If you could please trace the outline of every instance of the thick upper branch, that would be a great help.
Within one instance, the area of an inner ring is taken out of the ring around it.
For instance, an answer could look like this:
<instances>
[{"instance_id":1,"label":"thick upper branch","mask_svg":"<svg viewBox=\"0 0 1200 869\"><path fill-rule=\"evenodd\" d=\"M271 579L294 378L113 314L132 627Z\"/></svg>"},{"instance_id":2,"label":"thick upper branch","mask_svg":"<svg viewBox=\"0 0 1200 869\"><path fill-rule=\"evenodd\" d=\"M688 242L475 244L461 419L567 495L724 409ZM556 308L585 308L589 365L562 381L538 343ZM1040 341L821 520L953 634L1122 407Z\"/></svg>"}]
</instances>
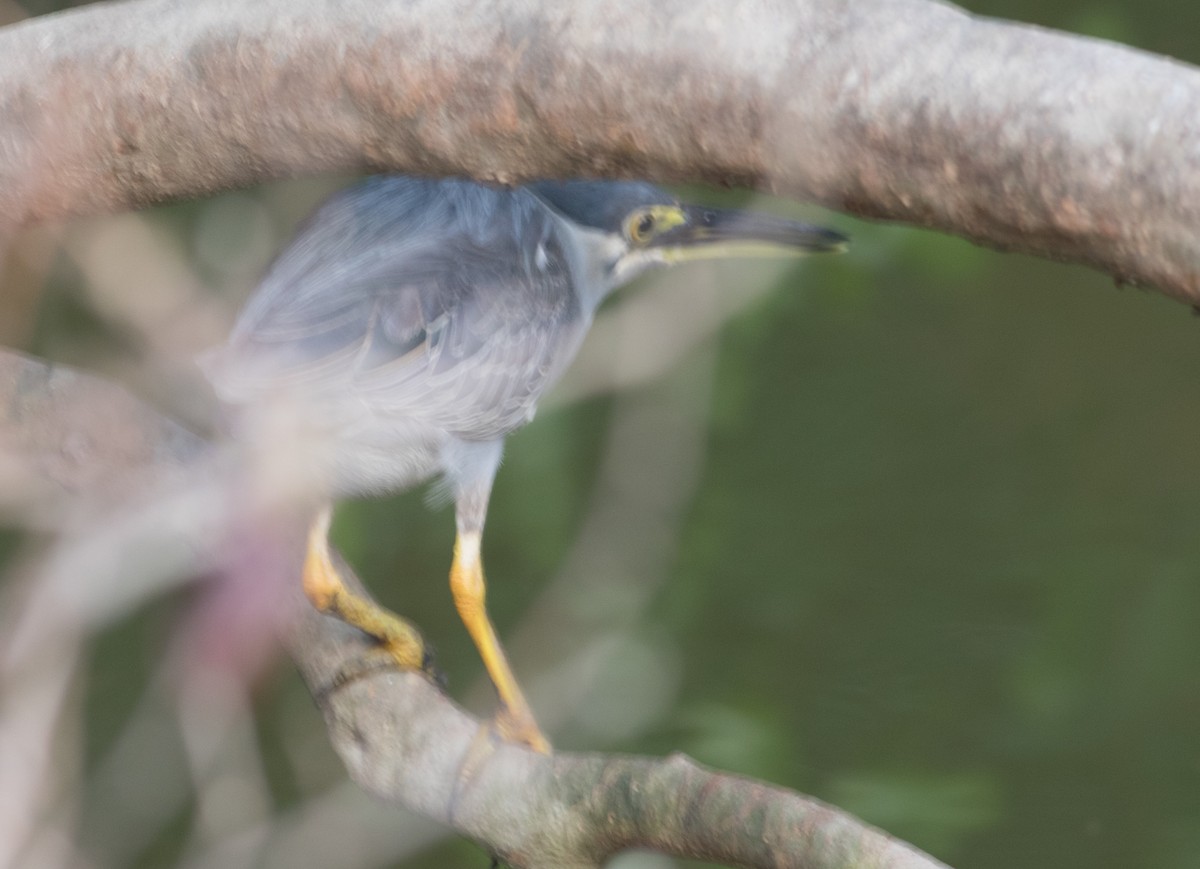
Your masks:
<instances>
[{"instance_id":1,"label":"thick upper branch","mask_svg":"<svg viewBox=\"0 0 1200 869\"><path fill-rule=\"evenodd\" d=\"M117 5L102 4L0 30L0 215L9 225L199 195L285 174L351 168L466 174L505 182L538 175L613 174L748 185L813 199L858 214L944 229L992 245L1082 262L1194 302L1200 301L1200 75L1191 67L1106 43L974 18L928 0L798 0L794 2L703 0L568 2L469 0L460 3L290 0L181 4L166 0L139 0Z\"/></svg>"}]
</instances>

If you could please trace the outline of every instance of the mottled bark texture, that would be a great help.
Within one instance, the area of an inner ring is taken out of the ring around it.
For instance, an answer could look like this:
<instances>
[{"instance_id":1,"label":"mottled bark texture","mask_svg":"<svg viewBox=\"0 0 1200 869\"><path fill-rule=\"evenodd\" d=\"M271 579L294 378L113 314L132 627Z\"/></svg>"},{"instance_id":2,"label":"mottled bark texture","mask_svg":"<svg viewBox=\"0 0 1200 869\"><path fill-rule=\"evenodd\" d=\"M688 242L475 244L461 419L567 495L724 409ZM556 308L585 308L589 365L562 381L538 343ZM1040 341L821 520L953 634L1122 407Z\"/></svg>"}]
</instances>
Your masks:
<instances>
[{"instance_id":1,"label":"mottled bark texture","mask_svg":"<svg viewBox=\"0 0 1200 869\"><path fill-rule=\"evenodd\" d=\"M941 229L988 245L1093 265L1122 281L1155 287L1192 303L1200 302L1200 76L1193 67L1105 42L981 19L928 0L657 0L563 0L339 0L213 0L200 4L138 0L93 6L0 29L0 228L210 193L293 173L355 169L464 174L502 182L544 175L608 174L750 186L817 201L852 213Z\"/></svg>"},{"instance_id":2,"label":"mottled bark texture","mask_svg":"<svg viewBox=\"0 0 1200 869\"><path fill-rule=\"evenodd\" d=\"M822 869L934 869L944 865L833 807L778 787L704 769L681 755L663 759L561 752L549 758L521 748L493 744L479 724L423 677L383 666L359 633L311 609L298 593L303 534L296 533L294 549L275 563L290 563L296 576L282 638L323 712L332 743L355 780L367 790L451 826L512 866L569 869L598 866L614 853L633 846L738 866ZM0 349L0 456L23 468L25 481L51 499L101 499L110 514L133 478L156 478L165 470L173 477L210 456L205 444L112 384ZM212 525L203 528L165 530L172 548L191 547L198 573L219 561ZM204 464L205 485L212 485L211 464ZM343 573L361 590L349 567Z\"/></svg>"}]
</instances>

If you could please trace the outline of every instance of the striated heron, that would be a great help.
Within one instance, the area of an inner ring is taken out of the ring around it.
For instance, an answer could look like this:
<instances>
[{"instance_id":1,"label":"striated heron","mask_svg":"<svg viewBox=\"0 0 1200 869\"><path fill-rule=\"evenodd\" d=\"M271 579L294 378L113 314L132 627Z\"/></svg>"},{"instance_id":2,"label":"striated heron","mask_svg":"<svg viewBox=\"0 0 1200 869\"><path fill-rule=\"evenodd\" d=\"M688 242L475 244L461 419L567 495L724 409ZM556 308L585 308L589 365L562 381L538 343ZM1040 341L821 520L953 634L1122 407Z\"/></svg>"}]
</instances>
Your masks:
<instances>
[{"instance_id":1,"label":"striated heron","mask_svg":"<svg viewBox=\"0 0 1200 869\"><path fill-rule=\"evenodd\" d=\"M549 752L486 613L481 539L489 498L505 437L532 419L539 399L573 358L600 303L614 290L653 266L711 257L773 255L842 250L846 240L836 232L762 214L680 204L670 193L646 183L607 181L539 182L509 190L469 182L393 176L372 178L336 195L320 208L271 267L246 306L227 343L210 357L207 369L219 396L233 405L252 405L286 395L302 401L304 427L324 445L305 460L318 467L322 503L310 528L302 585L314 606L367 632L402 668L423 669L427 659L420 635L408 622L347 590L332 562L327 539L332 503L341 498L406 489L441 474L455 501L457 532L450 578L454 601L500 696L494 727L503 738Z\"/></svg>"}]
</instances>

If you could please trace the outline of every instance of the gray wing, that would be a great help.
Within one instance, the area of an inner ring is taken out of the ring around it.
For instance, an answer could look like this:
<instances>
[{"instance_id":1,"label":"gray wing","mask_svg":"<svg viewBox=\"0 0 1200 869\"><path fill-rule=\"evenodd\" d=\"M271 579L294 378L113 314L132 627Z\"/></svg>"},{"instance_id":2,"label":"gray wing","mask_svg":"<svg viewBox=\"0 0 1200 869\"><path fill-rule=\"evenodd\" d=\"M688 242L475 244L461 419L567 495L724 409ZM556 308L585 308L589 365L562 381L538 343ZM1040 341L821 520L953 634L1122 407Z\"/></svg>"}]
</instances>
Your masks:
<instances>
[{"instance_id":1,"label":"gray wing","mask_svg":"<svg viewBox=\"0 0 1200 869\"><path fill-rule=\"evenodd\" d=\"M486 233L452 220L453 228L401 219L372 229L321 222L283 255L248 307L212 371L219 392L229 400L244 402L281 390L299 390L319 411L325 404L333 413L366 412L373 418L412 419L469 439L489 439L505 435L528 420L540 396L571 358L586 326L571 286L567 260L555 234L552 219L523 202L509 203L513 212L487 222ZM515 194L488 190L497 197Z\"/></svg>"}]
</instances>

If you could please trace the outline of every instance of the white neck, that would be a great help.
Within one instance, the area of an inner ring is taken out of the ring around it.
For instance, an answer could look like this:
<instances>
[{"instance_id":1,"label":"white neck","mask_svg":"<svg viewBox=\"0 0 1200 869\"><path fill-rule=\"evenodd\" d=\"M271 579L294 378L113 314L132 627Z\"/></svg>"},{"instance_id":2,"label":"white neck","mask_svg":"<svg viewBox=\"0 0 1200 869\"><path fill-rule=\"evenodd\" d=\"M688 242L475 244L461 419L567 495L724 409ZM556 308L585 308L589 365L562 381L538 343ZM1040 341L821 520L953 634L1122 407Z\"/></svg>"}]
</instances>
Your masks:
<instances>
[{"instance_id":1,"label":"white neck","mask_svg":"<svg viewBox=\"0 0 1200 869\"><path fill-rule=\"evenodd\" d=\"M624 240L616 236L596 230L581 228L555 215L576 284L580 301L590 313L613 291L634 279L651 267L666 263L658 250L631 250Z\"/></svg>"}]
</instances>

